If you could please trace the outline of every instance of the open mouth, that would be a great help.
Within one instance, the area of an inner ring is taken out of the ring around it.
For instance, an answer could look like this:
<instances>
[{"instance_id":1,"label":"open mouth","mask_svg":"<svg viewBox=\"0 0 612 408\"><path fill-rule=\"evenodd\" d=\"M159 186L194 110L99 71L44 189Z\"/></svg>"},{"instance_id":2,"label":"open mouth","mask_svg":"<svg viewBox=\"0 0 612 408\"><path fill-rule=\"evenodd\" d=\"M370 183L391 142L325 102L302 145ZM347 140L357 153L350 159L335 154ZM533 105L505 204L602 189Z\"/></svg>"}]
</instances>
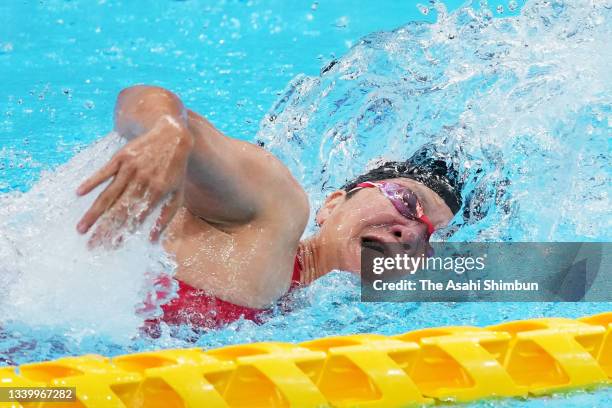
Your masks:
<instances>
[{"instance_id":1,"label":"open mouth","mask_svg":"<svg viewBox=\"0 0 612 408\"><path fill-rule=\"evenodd\" d=\"M387 251L387 244L380 239L381 238L369 236L365 236L361 238L361 246L375 251L379 253L384 256Z\"/></svg>"},{"instance_id":2,"label":"open mouth","mask_svg":"<svg viewBox=\"0 0 612 408\"><path fill-rule=\"evenodd\" d=\"M382 238L374 236L365 236L361 238L361 247L369 249L377 252L384 256L394 256L399 253L405 253L410 254L414 247L410 243L404 242L392 242L384 241Z\"/></svg>"}]
</instances>

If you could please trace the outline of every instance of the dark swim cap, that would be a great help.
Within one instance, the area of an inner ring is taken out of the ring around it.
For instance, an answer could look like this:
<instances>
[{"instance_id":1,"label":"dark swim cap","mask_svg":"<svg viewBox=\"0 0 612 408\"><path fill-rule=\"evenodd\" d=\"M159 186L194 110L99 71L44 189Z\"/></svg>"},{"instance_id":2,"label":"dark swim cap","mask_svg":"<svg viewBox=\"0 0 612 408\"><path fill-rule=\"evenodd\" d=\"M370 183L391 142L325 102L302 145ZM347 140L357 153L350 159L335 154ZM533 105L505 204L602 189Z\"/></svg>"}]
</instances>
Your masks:
<instances>
[{"instance_id":1,"label":"dark swim cap","mask_svg":"<svg viewBox=\"0 0 612 408\"><path fill-rule=\"evenodd\" d=\"M453 167L449 157L437 152L432 145L425 145L417 151L414 155L404 162L389 161L343 185L342 189L348 192L354 188L360 183L368 181L376 181L395 178L408 178L422 183L439 195L455 215L462 206L461 193L461 185L458 178L458 172Z\"/></svg>"}]
</instances>

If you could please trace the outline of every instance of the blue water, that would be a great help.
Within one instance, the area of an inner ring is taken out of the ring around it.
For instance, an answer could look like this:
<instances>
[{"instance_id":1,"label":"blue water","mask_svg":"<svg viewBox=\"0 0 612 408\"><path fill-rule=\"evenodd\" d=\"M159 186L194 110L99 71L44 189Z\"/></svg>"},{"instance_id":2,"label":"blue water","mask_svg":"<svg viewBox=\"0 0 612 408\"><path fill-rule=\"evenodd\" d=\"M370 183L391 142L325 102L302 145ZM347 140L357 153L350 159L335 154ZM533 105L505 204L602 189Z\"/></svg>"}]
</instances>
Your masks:
<instances>
[{"instance_id":1,"label":"blue water","mask_svg":"<svg viewBox=\"0 0 612 408\"><path fill-rule=\"evenodd\" d=\"M421 11L413 2L379 1L355 5L350 1L157 1L144 8L128 1L79 1L5 2L0 5L0 77L4 79L0 115L0 267L0 364L14 364L93 352L112 355L141 350L199 345L205 347L264 340L299 341L327 335L369 332L393 334L424 327L455 324L486 325L508 320L545 316L575 317L612 310L611 303L389 304L360 303L357 279L342 272L333 273L293 296L293 313L274 316L260 327L246 320L198 336L186 328L154 340L135 336L142 318L133 311L146 290L149 271L171 273L171 263L139 233L126 242L125 248L112 254L88 252L72 228L89 201L74 199L73 191L82 177L105 161L119 145L113 136L102 138L110 131L115 94L123 87L142 81L175 90L189 107L203 114L228 135L262 143L285 161L308 190L314 209L325 194L351 176L382 159L405 157L427 141L452 154L465 182L466 210L433 239L540 241L610 241L612 226L609 221L611 96L610 8L604 1L490 2L488 7L458 8L460 2L446 2L447 9ZM501 406L606 406L612 397L609 389L524 401L505 400Z\"/></svg>"},{"instance_id":2,"label":"blue water","mask_svg":"<svg viewBox=\"0 0 612 408\"><path fill-rule=\"evenodd\" d=\"M109 131L112 124L112 109L116 95L122 88L137 83L157 84L176 91L190 107L203 114L228 135L252 141L264 115L290 80L299 73L314 74L335 57L343 55L361 37L374 31L393 29L415 19L433 21L435 12L424 15L410 2L366 2L355 8L351 0L315 1L252 0L248 1L150 1L146 7L134 1L32 1L0 2L0 78L3 78L0 128L1 142L0 169L8 174L0 180L0 191L29 188L38 178L41 171L65 162L78 150Z\"/></svg>"}]
</instances>

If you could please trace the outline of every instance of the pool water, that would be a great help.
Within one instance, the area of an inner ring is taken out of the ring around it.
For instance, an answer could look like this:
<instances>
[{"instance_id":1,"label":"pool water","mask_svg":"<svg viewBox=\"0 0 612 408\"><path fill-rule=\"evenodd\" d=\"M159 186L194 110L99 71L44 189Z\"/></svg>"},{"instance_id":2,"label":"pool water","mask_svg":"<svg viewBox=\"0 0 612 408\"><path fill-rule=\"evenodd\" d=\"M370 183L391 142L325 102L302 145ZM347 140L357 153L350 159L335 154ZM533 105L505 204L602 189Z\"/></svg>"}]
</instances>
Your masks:
<instances>
[{"instance_id":1,"label":"pool water","mask_svg":"<svg viewBox=\"0 0 612 408\"><path fill-rule=\"evenodd\" d=\"M340 271L329 275L291 297L293 313L274 315L261 326L242 320L219 330L196 334L187 327L165 331L158 340L137 336L143 316L135 312L155 274L172 273L172 263L159 248L146 244L146 234L136 233L114 253L86 251L83 239L74 232L74 224L94 197L75 200L73 191L84 176L107 160L120 144L115 135L105 136L111 127L114 98L120 88L142 82L164 86L178 93L189 107L205 115L228 135L260 143L281 157L307 189L315 210L327 192L380 160L406 157L424 143L432 143L452 157L464 181L464 208L449 227L432 238L463 241L610 241L612 234L609 218L611 97L610 6L604 1L496 2L459 8L460 2L440 4L386 1L366 2L355 8L351 1L167 1L149 2L146 10L134 2L102 1L94 2L65 1L7 2L0 5L0 74L4 80L0 128L0 316L0 366L94 352L108 355L170 347L211 347L255 341L298 341L329 335L369 332L393 334L430 326L462 324L481 325L539 316L575 317L612 310L612 303L360 303L358 279ZM609 388L524 401L482 402L474 406L605 406L612 398Z\"/></svg>"},{"instance_id":2,"label":"pool water","mask_svg":"<svg viewBox=\"0 0 612 408\"><path fill-rule=\"evenodd\" d=\"M3 80L0 167L8 175L0 180L0 191L26 190L39 178L41 171L65 162L77 151L108 132L112 125L112 109L117 94L122 88L138 83L160 85L177 92L189 107L203 114L228 135L251 141L259 128L259 122L292 78L301 73L314 75L333 58L343 55L361 37L377 30L391 30L415 19L434 21L435 11L424 15L410 2L366 2L355 8L350 0L323 1L243 0L211 1L149 1L146 7L134 1L32 1L0 2L0 76Z\"/></svg>"}]
</instances>

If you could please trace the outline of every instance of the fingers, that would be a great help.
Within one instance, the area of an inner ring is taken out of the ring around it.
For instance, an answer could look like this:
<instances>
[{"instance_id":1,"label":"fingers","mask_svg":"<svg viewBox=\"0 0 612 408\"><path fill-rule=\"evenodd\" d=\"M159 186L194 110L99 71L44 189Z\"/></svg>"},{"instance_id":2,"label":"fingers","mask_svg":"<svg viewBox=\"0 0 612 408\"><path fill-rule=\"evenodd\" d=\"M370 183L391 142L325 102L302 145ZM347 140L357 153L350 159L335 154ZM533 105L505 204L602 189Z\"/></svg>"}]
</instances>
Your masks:
<instances>
[{"instance_id":1,"label":"fingers","mask_svg":"<svg viewBox=\"0 0 612 408\"><path fill-rule=\"evenodd\" d=\"M78 233L85 234L98 219L121 195L125 189L131 175L131 173L127 171L120 171L112 182L98 197L77 225Z\"/></svg>"},{"instance_id":2,"label":"fingers","mask_svg":"<svg viewBox=\"0 0 612 408\"><path fill-rule=\"evenodd\" d=\"M77 190L77 195L81 196L87 194L96 187L115 174L119 169L119 160L115 157L99 170L92 176L80 185Z\"/></svg>"},{"instance_id":3,"label":"fingers","mask_svg":"<svg viewBox=\"0 0 612 408\"><path fill-rule=\"evenodd\" d=\"M175 215L182 204L182 191L174 192L168 201L161 210L161 213L151 231L150 236L150 240L153 242L157 242L163 232Z\"/></svg>"},{"instance_id":4,"label":"fingers","mask_svg":"<svg viewBox=\"0 0 612 408\"><path fill-rule=\"evenodd\" d=\"M140 183L132 180L133 171L120 169L114 179L98 197L77 225L77 230L83 234L89 231L93 225L97 223L97 227L90 237L88 244L91 249L101 245L113 248L119 246L123 237L122 234L134 232L145 220L156 207L164 195L158 183L150 182ZM150 234L150 240L156 242L159 238L182 204L182 189L173 193L164 205L158 218Z\"/></svg>"},{"instance_id":5,"label":"fingers","mask_svg":"<svg viewBox=\"0 0 612 408\"><path fill-rule=\"evenodd\" d=\"M158 189L149 186L142 194L138 194L139 199L134 200L136 204L132 210L133 215L130 225L131 231L133 231L145 221L146 219L157 206L164 196Z\"/></svg>"},{"instance_id":6,"label":"fingers","mask_svg":"<svg viewBox=\"0 0 612 408\"><path fill-rule=\"evenodd\" d=\"M112 205L101 217L95 230L92 234L88 243L89 248L94 248L102 245L109 248L116 248L120 245L124 238L123 234L135 232L148 216L155 208L162 197L162 195L150 186L146 187L141 184L129 184L118 199ZM164 207L162 213L170 209L171 213L167 215L171 219L175 210L171 210L176 200L174 194ZM178 203L180 207L180 199L179 198Z\"/></svg>"},{"instance_id":7,"label":"fingers","mask_svg":"<svg viewBox=\"0 0 612 408\"><path fill-rule=\"evenodd\" d=\"M100 219L100 221L91 236L88 242L89 247L92 248L102 245L112 248L117 248L123 239L122 233L127 229L129 230L130 218L134 206L133 201L137 193L141 188L138 186L131 186L126 189L118 200L106 212Z\"/></svg>"}]
</instances>

